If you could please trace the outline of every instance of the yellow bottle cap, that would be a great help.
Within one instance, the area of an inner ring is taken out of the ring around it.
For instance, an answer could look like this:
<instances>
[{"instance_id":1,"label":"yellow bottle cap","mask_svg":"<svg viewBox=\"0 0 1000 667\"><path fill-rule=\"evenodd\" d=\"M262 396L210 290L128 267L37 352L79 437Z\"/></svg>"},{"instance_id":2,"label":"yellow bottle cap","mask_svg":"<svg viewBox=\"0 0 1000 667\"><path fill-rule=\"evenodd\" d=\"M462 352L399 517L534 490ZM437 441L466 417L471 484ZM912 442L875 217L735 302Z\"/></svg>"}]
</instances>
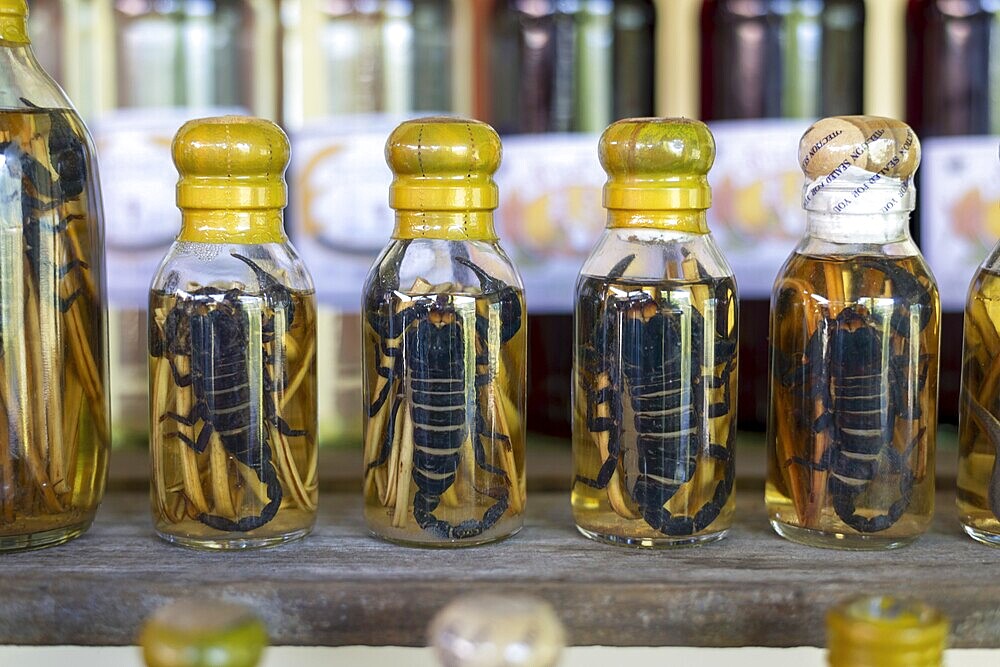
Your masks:
<instances>
[{"instance_id":1,"label":"yellow bottle cap","mask_svg":"<svg viewBox=\"0 0 1000 667\"><path fill-rule=\"evenodd\" d=\"M711 191L707 176L715 158L715 141L708 127L700 121L682 118L637 118L617 121L604 130L599 143L599 159L609 178L604 187L603 201L605 208L615 210L660 211L705 210L711 206Z\"/></svg>"},{"instance_id":2,"label":"yellow bottle cap","mask_svg":"<svg viewBox=\"0 0 1000 667\"><path fill-rule=\"evenodd\" d=\"M180 176L177 186L177 205L185 215L180 240L211 242L266 243L282 240L280 211L287 204L287 190L284 177L290 154L289 142L283 131L274 123L263 119L238 116L225 116L188 121L177 133L172 144L173 159Z\"/></svg>"},{"instance_id":3,"label":"yellow bottle cap","mask_svg":"<svg viewBox=\"0 0 1000 667\"><path fill-rule=\"evenodd\" d=\"M501 146L499 136L490 125L474 120L445 117L428 117L403 122L389 135L385 150L386 160L394 175L389 197L390 206L397 211L484 211L496 209L498 203L498 189L492 177L500 164Z\"/></svg>"},{"instance_id":4,"label":"yellow bottle cap","mask_svg":"<svg viewBox=\"0 0 1000 667\"><path fill-rule=\"evenodd\" d=\"M827 630L828 660L831 667L940 667L948 633L948 622L940 613L923 603L898 600L891 597L875 596L855 599L832 609L827 616Z\"/></svg>"},{"instance_id":5,"label":"yellow bottle cap","mask_svg":"<svg viewBox=\"0 0 1000 667\"><path fill-rule=\"evenodd\" d=\"M27 31L27 19L29 11L26 0L0 0L0 41L16 44L29 44L30 40Z\"/></svg>"},{"instance_id":6,"label":"yellow bottle cap","mask_svg":"<svg viewBox=\"0 0 1000 667\"><path fill-rule=\"evenodd\" d=\"M144 624L139 639L147 667L201 667L209 664L218 667L253 667L258 664L268 641L267 632L262 622L245 606L214 600L192 599L175 602L159 609Z\"/></svg>"}]
</instances>

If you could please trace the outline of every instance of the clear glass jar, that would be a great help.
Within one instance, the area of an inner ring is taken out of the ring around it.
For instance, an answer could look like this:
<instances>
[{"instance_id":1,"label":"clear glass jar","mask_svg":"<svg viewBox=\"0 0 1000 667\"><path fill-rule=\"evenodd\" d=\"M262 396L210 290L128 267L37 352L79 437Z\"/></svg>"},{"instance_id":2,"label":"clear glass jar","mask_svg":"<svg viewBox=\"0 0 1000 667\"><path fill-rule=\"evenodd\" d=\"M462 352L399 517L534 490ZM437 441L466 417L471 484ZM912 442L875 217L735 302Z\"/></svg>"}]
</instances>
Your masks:
<instances>
[{"instance_id":1,"label":"clear glass jar","mask_svg":"<svg viewBox=\"0 0 1000 667\"><path fill-rule=\"evenodd\" d=\"M908 230L915 197L912 180L920 158L919 144L911 129L900 121L866 116L847 116L820 120L804 134L798 156L808 179L803 193L807 217L807 233L777 276L772 298L768 440L769 468L765 497L771 524L781 536L810 545L849 549L882 549L906 545L925 531L933 514L940 308L936 284Z\"/></svg>"},{"instance_id":2,"label":"clear glass jar","mask_svg":"<svg viewBox=\"0 0 1000 667\"><path fill-rule=\"evenodd\" d=\"M0 5L0 128L4 157L0 175L3 232L0 247L0 414L6 436L0 457L0 551L55 545L82 534L90 524L104 491L109 444L106 350L106 300L103 217L94 149L88 132L65 95L39 65L32 52L26 29L27 6L15 1Z\"/></svg>"},{"instance_id":3,"label":"clear glass jar","mask_svg":"<svg viewBox=\"0 0 1000 667\"><path fill-rule=\"evenodd\" d=\"M525 425L526 317L521 280L498 242L492 223L498 195L492 176L500 162L500 139L487 124L450 118L426 118L403 123L389 137L385 153L395 176L389 202L396 210L396 226L391 240L372 268L364 289L365 517L373 534L393 541L424 546L464 546L493 541L516 533L522 526L525 501L524 452Z\"/></svg>"},{"instance_id":4,"label":"clear glass jar","mask_svg":"<svg viewBox=\"0 0 1000 667\"><path fill-rule=\"evenodd\" d=\"M1000 348L1000 242L989 256L980 266L970 286L965 313L962 378L959 411L959 464L957 480L957 502L961 521L966 532L976 540L1000 547L1000 418L1000 386L999 382L1000 362L997 353Z\"/></svg>"},{"instance_id":5,"label":"clear glass jar","mask_svg":"<svg viewBox=\"0 0 1000 667\"><path fill-rule=\"evenodd\" d=\"M585 536L610 543L653 547L700 543L723 538L731 524L734 508L738 304L734 276L708 230L705 212L712 196L706 178L716 153L712 135L703 123L682 119L621 120L606 129L600 140L600 159L608 175L604 198L609 226L583 267L577 285L573 385L573 440L574 478L572 504L577 527Z\"/></svg>"},{"instance_id":6,"label":"clear glass jar","mask_svg":"<svg viewBox=\"0 0 1000 667\"><path fill-rule=\"evenodd\" d=\"M177 203L182 212L182 228L152 281L149 303L149 351L152 507L156 532L168 541L196 548L235 549L273 545L307 535L314 523L317 499L316 460L316 308L312 279L283 232L281 210L287 200L283 176L289 154L287 139L278 127L268 121L239 117L194 120L182 127L174 141L174 160L181 175Z\"/></svg>"}]
</instances>

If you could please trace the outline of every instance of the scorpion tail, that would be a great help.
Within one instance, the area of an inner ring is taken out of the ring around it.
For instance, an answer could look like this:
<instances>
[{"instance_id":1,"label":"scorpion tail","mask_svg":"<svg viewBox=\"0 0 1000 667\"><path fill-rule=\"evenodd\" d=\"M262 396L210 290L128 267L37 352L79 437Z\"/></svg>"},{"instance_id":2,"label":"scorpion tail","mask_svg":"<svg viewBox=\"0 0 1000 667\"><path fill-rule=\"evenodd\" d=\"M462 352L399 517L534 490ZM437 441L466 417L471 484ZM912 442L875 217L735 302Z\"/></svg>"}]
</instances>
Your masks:
<instances>
[{"instance_id":1,"label":"scorpion tail","mask_svg":"<svg viewBox=\"0 0 1000 667\"><path fill-rule=\"evenodd\" d=\"M265 464L262 469L263 477L269 500L258 516L245 517L235 521L218 515L205 514L199 515L199 520L207 526L216 530L228 532L248 532L259 528L270 522L276 515L281 503L283 492L276 470L270 460L270 454L265 444Z\"/></svg>"},{"instance_id":2,"label":"scorpion tail","mask_svg":"<svg viewBox=\"0 0 1000 667\"><path fill-rule=\"evenodd\" d=\"M505 489L497 494L496 501L484 514L482 520L470 519L455 525L434 516L433 512L437 507L440 501L440 496L426 494L418 489L414 496L414 517L420 527L425 530L445 539L469 539L480 535L494 526L508 509L508 495Z\"/></svg>"},{"instance_id":3,"label":"scorpion tail","mask_svg":"<svg viewBox=\"0 0 1000 667\"><path fill-rule=\"evenodd\" d=\"M725 463L724 477L717 484L712 498L692 516L675 516L662 506L675 494L664 495L662 485L659 492L652 494L654 499L650 501L647 484L640 482L636 484L635 495L636 502L642 507L644 520L653 528L667 535L674 536L693 535L709 527L718 517L732 493L735 477L734 459L729 449L718 445L711 445L710 456ZM679 487L671 487L675 493Z\"/></svg>"}]
</instances>

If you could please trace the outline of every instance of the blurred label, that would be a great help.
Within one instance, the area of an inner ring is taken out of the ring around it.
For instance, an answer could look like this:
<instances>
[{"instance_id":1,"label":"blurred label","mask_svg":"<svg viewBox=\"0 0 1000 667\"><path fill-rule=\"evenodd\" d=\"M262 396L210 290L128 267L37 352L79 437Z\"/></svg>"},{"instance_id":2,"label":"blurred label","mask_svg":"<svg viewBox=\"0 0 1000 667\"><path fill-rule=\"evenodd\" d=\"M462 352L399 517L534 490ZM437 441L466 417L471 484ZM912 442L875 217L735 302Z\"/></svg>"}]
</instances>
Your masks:
<instances>
[{"instance_id":1,"label":"blurred label","mask_svg":"<svg viewBox=\"0 0 1000 667\"><path fill-rule=\"evenodd\" d=\"M802 206L803 173L797 163L799 141L811 121L796 119L791 120L716 121L709 124L716 141L717 157L708 177L713 191L713 204L708 213L709 226L735 274L741 298L770 298L774 280L779 270L804 234L805 216Z\"/></svg>"},{"instance_id":2,"label":"blurred label","mask_svg":"<svg viewBox=\"0 0 1000 667\"><path fill-rule=\"evenodd\" d=\"M929 138L923 141L918 196L921 214L921 245L926 258L938 282L943 310L963 311L969 286L977 268L987 256L1000 235L1000 164L996 155L1000 137L961 137Z\"/></svg>"},{"instance_id":3,"label":"blurred label","mask_svg":"<svg viewBox=\"0 0 1000 667\"><path fill-rule=\"evenodd\" d=\"M496 178L500 193L500 204L497 214L497 230L500 240L522 277L525 285L526 297L532 312L569 313L573 311L575 284L580 268L599 238L606 224L606 212L602 206L602 189L606 178L598 160L598 134L507 135L503 139L503 159Z\"/></svg>"},{"instance_id":4,"label":"blurred label","mask_svg":"<svg viewBox=\"0 0 1000 667\"><path fill-rule=\"evenodd\" d=\"M350 312L359 311L363 284L376 257L388 241L394 226L394 213L387 204L392 175L385 162L384 148L387 135L404 118L384 115L360 115L339 117L311 123L292 135L292 156L288 176L291 198L286 220L288 230L296 247L312 273L320 303Z\"/></svg>"},{"instance_id":5,"label":"blurred label","mask_svg":"<svg viewBox=\"0 0 1000 667\"><path fill-rule=\"evenodd\" d=\"M183 123L192 118L237 113L241 111L227 108L200 109L196 111L185 109L144 108L119 110L105 115L92 126L98 152L106 226L106 245L109 297L112 308L145 308L151 279L180 227L181 216L175 201L177 174L172 161L171 144L174 135Z\"/></svg>"}]
</instances>

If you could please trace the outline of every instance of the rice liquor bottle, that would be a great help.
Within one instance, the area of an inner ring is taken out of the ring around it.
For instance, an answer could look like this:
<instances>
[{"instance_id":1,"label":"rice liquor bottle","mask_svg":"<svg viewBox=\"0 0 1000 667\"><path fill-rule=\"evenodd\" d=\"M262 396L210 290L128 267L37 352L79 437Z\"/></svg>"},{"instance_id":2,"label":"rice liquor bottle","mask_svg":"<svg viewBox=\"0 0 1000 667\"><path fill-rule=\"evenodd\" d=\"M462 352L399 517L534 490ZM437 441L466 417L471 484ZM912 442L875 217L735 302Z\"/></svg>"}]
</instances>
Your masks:
<instances>
[{"instance_id":1,"label":"rice liquor bottle","mask_svg":"<svg viewBox=\"0 0 1000 667\"><path fill-rule=\"evenodd\" d=\"M306 536L314 524L317 500L316 457L316 306L311 276L284 234L282 211L288 199L283 175L290 155L286 135L272 122L238 115L189 121L179 130L172 147L178 172L177 203L183 215L180 230L152 281L149 293L149 403L152 513L157 534L169 542L201 549L241 549L274 545Z\"/></svg>"},{"instance_id":2,"label":"rice liquor bottle","mask_svg":"<svg viewBox=\"0 0 1000 667\"><path fill-rule=\"evenodd\" d=\"M940 307L935 281L909 233L909 218L916 197L912 181L921 157L917 136L901 121L873 116L848 116L819 120L803 135L797 156L806 177L802 201L807 213L806 233L777 276L771 302L768 450L767 511L774 529L787 539L817 546L848 549L884 549L907 545L926 531L933 513Z\"/></svg>"},{"instance_id":3,"label":"rice liquor bottle","mask_svg":"<svg viewBox=\"0 0 1000 667\"><path fill-rule=\"evenodd\" d=\"M398 543L427 546L465 546L494 541L516 533L522 527L525 502L525 457L526 311L520 278L498 242L492 219L499 195L492 177L500 162L500 139L489 125L471 120L432 117L403 122L387 139L385 155L394 176L389 198L397 216L392 238L371 269L364 288L364 402L365 426L364 477L365 516L371 533Z\"/></svg>"},{"instance_id":4,"label":"rice liquor bottle","mask_svg":"<svg viewBox=\"0 0 1000 667\"><path fill-rule=\"evenodd\" d=\"M581 271L577 287L573 403L574 481L571 500L577 527L587 537L616 544L656 547L703 543L723 538L731 525L734 509L738 311L736 284L731 271L708 230L705 212L712 200L707 175L715 155L714 139L704 123L683 119L629 119L609 125L600 139L600 159L609 177L603 193L609 225Z\"/></svg>"},{"instance_id":5,"label":"rice liquor bottle","mask_svg":"<svg viewBox=\"0 0 1000 667\"><path fill-rule=\"evenodd\" d=\"M94 147L84 124L58 85L40 67L32 51L27 30L28 10L24 0L1 0L0 5L0 137L4 159L0 171L0 215L4 241L0 245L0 416L4 437L0 451L0 551L43 547L62 543L83 533L90 525L104 491L110 442L103 217Z\"/></svg>"}]
</instances>

